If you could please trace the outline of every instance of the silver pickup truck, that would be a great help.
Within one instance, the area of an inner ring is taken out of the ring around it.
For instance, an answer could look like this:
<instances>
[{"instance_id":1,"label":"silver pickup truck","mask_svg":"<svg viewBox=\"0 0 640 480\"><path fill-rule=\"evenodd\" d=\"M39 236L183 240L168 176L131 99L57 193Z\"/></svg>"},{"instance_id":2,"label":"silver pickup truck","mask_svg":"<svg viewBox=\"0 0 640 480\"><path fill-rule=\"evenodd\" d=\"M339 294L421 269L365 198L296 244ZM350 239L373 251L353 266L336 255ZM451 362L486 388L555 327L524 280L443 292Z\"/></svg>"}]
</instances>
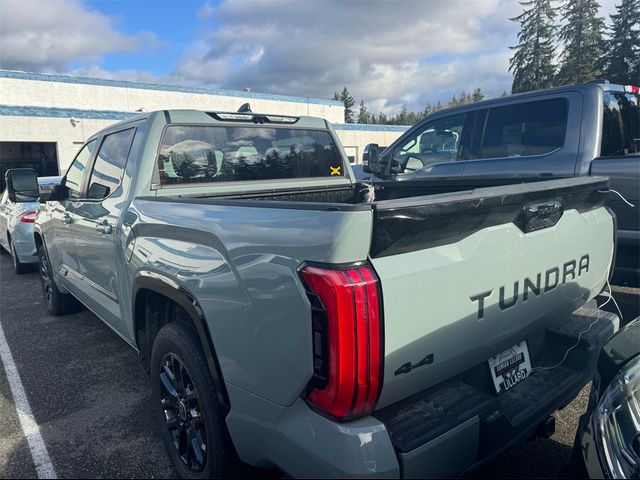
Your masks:
<instances>
[{"instance_id":1,"label":"silver pickup truck","mask_svg":"<svg viewBox=\"0 0 640 480\"><path fill-rule=\"evenodd\" d=\"M203 478L228 474L242 462L258 467L282 469L289 476L340 477L419 477L462 475L532 434L556 410L567 404L592 376L597 351L617 327L617 317L585 306L605 288L614 257L615 217L603 206L608 180L599 177L575 178L380 201L364 201L336 135L323 119L263 114L175 110L149 113L115 125L90 137L35 221L43 289L49 311L55 315L71 311L82 302L136 350L151 378L152 409L179 477Z\"/></svg>"}]
</instances>

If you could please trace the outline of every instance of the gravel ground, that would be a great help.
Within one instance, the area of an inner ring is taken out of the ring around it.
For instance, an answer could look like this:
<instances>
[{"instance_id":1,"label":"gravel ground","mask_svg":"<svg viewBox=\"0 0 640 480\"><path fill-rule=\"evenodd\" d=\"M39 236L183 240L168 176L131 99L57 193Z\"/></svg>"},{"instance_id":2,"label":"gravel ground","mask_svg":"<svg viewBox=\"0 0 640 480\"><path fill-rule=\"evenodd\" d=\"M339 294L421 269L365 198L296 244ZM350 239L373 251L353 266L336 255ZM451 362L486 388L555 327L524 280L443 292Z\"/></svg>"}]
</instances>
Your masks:
<instances>
[{"instance_id":1,"label":"gravel ground","mask_svg":"<svg viewBox=\"0 0 640 480\"><path fill-rule=\"evenodd\" d=\"M160 438L152 424L149 409L149 383L135 352L89 311L58 318L49 316L43 303L37 273L16 276L12 271L8 255L0 258L0 321L36 420L58 476L62 478L153 478L174 476ZM571 404L557 414L557 432L549 439L533 439L505 453L475 474L479 477L554 477L571 475L565 466L569 460L578 420L586 407L588 391L585 387ZM0 369L0 470L0 478L30 478L36 474L27 443L20 426L4 369ZM626 298L619 299L631 316L638 305L639 290L621 293Z\"/></svg>"}]
</instances>

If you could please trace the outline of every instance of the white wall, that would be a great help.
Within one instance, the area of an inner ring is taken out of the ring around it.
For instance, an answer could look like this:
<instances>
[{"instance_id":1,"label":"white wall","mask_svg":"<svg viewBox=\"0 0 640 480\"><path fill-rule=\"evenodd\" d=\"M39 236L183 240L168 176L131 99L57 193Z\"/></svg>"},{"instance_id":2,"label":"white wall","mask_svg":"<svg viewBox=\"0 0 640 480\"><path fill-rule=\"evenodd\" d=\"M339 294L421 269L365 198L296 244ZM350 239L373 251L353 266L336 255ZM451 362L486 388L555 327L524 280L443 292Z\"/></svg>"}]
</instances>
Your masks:
<instances>
[{"instance_id":1,"label":"white wall","mask_svg":"<svg viewBox=\"0 0 640 480\"><path fill-rule=\"evenodd\" d=\"M195 109L202 110L235 111L245 102L249 102L253 111L263 113L279 113L285 115L306 115L322 117L334 123L342 123L344 119L344 107L332 104L308 103L289 101L284 97L280 99L267 99L217 95L155 89L151 89L33 80L0 77L0 105L35 106L54 108L72 108L86 110L109 110L127 112L134 112L141 108L147 111L170 109Z\"/></svg>"},{"instance_id":2,"label":"white wall","mask_svg":"<svg viewBox=\"0 0 640 480\"><path fill-rule=\"evenodd\" d=\"M334 125L337 134L346 150L348 155L352 155L354 151L357 152L356 159L356 163L362 163L362 153L365 146L370 143L375 143L382 147L388 146L405 132L396 129L389 131L383 131L379 130L380 126L372 126L370 130L359 129L357 130L350 130L342 129L340 125ZM364 125L360 127L366 128Z\"/></svg>"}]
</instances>

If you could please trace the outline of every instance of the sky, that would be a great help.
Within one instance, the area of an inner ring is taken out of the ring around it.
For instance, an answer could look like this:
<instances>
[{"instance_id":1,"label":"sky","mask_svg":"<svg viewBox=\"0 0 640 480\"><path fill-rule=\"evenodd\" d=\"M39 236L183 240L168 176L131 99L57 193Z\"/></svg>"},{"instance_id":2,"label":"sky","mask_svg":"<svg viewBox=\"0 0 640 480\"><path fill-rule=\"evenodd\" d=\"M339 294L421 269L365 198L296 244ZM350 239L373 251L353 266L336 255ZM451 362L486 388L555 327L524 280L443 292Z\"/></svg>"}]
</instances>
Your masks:
<instances>
[{"instance_id":1,"label":"sky","mask_svg":"<svg viewBox=\"0 0 640 480\"><path fill-rule=\"evenodd\" d=\"M5 69L192 86L205 86L236 90L248 88L255 92L327 98L346 86L357 101L364 100L370 112L395 114L405 107L411 111L422 110L427 103L447 102L454 93L480 87L489 98L511 88L512 77L508 70L509 47L517 43L518 24L508 20L523 11L517 0L133 0L0 0L0 68ZM602 17L614 13L617 0L600 0Z\"/></svg>"}]
</instances>

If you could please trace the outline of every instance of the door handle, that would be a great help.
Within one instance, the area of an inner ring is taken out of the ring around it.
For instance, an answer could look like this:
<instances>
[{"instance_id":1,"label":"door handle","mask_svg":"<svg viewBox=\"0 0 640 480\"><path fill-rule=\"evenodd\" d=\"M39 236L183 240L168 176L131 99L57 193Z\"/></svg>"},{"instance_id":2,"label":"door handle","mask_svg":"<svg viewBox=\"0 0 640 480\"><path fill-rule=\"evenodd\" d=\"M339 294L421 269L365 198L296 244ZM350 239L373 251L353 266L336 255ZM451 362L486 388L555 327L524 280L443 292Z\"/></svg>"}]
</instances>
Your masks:
<instances>
[{"instance_id":1,"label":"door handle","mask_svg":"<svg viewBox=\"0 0 640 480\"><path fill-rule=\"evenodd\" d=\"M105 220L96 222L95 227L96 231L97 231L103 234L107 235L112 233L112 227L108 222L106 219Z\"/></svg>"},{"instance_id":2,"label":"door handle","mask_svg":"<svg viewBox=\"0 0 640 480\"><path fill-rule=\"evenodd\" d=\"M63 215L63 219L62 220L65 225L68 225L72 223L73 221L72 216L71 218L70 214L65 212Z\"/></svg>"}]
</instances>

